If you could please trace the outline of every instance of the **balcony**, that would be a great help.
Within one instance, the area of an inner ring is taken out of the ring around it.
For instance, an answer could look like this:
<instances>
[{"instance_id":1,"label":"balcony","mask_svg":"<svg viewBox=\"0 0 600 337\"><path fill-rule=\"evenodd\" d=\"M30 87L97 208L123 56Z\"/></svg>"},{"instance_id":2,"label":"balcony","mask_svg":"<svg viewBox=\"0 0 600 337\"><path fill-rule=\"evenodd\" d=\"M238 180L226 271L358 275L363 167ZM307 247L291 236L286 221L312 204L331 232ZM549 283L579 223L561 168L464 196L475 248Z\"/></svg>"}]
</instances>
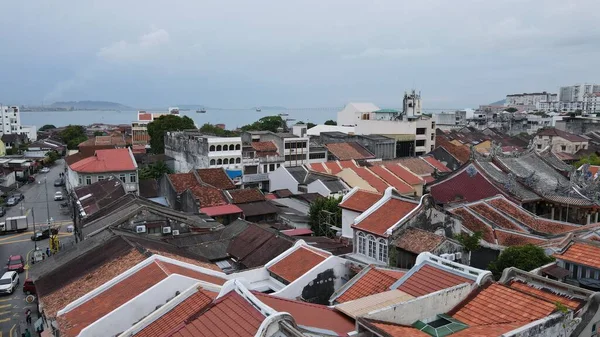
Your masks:
<instances>
[{"instance_id":1,"label":"balcony","mask_svg":"<svg viewBox=\"0 0 600 337\"><path fill-rule=\"evenodd\" d=\"M269 176L268 173L258 173L260 174L255 174L243 175L242 180L243 183L253 183L267 181L269 180Z\"/></svg>"},{"instance_id":2,"label":"balcony","mask_svg":"<svg viewBox=\"0 0 600 337\"><path fill-rule=\"evenodd\" d=\"M242 163L245 165L254 165L272 163L280 163L284 162L285 158L282 156L269 156L265 157L257 157L253 158L245 157L247 158L242 158Z\"/></svg>"}]
</instances>

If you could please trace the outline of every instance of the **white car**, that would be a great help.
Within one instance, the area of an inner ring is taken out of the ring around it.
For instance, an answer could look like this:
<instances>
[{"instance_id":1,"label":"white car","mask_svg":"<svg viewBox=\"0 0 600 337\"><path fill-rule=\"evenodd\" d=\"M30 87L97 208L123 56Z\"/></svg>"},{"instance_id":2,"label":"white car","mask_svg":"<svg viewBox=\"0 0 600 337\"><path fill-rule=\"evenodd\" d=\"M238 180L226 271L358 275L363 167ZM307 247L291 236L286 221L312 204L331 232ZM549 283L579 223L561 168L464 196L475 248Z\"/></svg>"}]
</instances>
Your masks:
<instances>
[{"instance_id":1,"label":"white car","mask_svg":"<svg viewBox=\"0 0 600 337\"><path fill-rule=\"evenodd\" d=\"M9 271L9 272L4 273L2 277L0 279L0 293L11 294L13 293L16 287L19 283L19 277L17 272L13 271Z\"/></svg>"},{"instance_id":2,"label":"white car","mask_svg":"<svg viewBox=\"0 0 600 337\"><path fill-rule=\"evenodd\" d=\"M64 197L61 191L57 191L54 196L54 200L56 201L60 201L64 200Z\"/></svg>"},{"instance_id":3,"label":"white car","mask_svg":"<svg viewBox=\"0 0 600 337\"><path fill-rule=\"evenodd\" d=\"M42 173L46 173L50 172L50 169L48 167L44 167L39 171Z\"/></svg>"}]
</instances>

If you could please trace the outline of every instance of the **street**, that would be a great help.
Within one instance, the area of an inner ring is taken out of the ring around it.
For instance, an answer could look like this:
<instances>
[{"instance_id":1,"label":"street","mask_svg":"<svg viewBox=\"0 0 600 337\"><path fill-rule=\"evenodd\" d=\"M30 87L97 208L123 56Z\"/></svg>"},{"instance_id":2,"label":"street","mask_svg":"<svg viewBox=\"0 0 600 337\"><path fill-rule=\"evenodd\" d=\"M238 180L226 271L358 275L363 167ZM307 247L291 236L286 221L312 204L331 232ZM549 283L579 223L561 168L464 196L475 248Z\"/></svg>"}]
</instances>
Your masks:
<instances>
[{"instance_id":1,"label":"street","mask_svg":"<svg viewBox=\"0 0 600 337\"><path fill-rule=\"evenodd\" d=\"M37 173L35 182L23 186L16 190L25 196L24 200L12 207L6 207L6 214L0 221L4 221L8 217L26 215L29 226L26 232L0 236L0 262L6 271L6 263L10 255L22 255L26 262L25 271L19 275L19 284L15 292L8 296L0 296L0 337L15 335L19 337L27 326L25 322L25 312L27 308L31 309L33 322L37 321L37 304L33 303L27 303L26 296L23 292L22 288L24 280L28 277L28 269L35 242L30 239L33 233L33 224L46 224L49 215L54 224L60 224L59 237L61 244L72 240L71 233L67 233L66 226L71 224L70 215L61 214L59 207L61 201L54 201L54 193L59 190L64 192L63 187L54 187L54 181L59 178L59 173L63 172L64 160L58 160L48 173ZM49 244L48 238L36 242L39 249L45 252ZM33 325L29 325L29 330L34 332Z\"/></svg>"}]
</instances>

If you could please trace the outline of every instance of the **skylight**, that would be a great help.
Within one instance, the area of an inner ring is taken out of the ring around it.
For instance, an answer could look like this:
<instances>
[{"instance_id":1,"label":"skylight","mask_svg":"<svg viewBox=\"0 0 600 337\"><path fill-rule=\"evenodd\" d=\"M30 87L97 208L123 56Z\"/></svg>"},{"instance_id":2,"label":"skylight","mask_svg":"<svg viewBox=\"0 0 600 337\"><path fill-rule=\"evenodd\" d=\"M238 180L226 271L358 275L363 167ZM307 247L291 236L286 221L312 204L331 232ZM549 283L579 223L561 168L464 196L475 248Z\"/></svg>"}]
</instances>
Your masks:
<instances>
[{"instance_id":1,"label":"skylight","mask_svg":"<svg viewBox=\"0 0 600 337\"><path fill-rule=\"evenodd\" d=\"M451 335L459 331L466 329L468 326L452 317L445 315L441 314L436 316L435 318L427 323L420 321L415 322L412 326L423 332L435 337L442 337Z\"/></svg>"}]
</instances>

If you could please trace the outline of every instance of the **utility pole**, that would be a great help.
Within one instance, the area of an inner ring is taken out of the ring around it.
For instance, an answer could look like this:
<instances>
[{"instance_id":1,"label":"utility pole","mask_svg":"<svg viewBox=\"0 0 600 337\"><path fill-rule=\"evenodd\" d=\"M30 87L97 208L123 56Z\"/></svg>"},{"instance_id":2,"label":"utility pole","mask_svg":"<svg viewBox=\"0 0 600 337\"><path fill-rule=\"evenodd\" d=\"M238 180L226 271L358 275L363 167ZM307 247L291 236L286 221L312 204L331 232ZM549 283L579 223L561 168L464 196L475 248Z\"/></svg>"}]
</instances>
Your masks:
<instances>
[{"instance_id":1,"label":"utility pole","mask_svg":"<svg viewBox=\"0 0 600 337\"><path fill-rule=\"evenodd\" d=\"M33 226L34 247L34 251L37 251L37 239L35 235L36 235L36 227L35 218L34 207L32 207L31 210L32 214Z\"/></svg>"}]
</instances>

